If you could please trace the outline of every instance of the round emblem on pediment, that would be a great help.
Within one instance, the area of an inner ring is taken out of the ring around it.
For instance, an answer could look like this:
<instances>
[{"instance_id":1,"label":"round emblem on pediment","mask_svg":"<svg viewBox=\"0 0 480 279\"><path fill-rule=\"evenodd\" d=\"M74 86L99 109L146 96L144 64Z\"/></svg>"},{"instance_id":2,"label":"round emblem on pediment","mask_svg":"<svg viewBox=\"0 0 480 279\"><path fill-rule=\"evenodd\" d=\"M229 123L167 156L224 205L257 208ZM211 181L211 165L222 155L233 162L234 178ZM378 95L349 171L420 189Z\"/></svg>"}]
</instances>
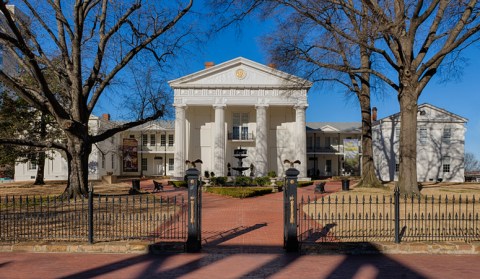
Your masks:
<instances>
[{"instance_id":1,"label":"round emblem on pediment","mask_svg":"<svg viewBox=\"0 0 480 279\"><path fill-rule=\"evenodd\" d=\"M235 72L235 76L239 79L243 79L245 78L247 74L245 70L241 69L237 69Z\"/></svg>"}]
</instances>

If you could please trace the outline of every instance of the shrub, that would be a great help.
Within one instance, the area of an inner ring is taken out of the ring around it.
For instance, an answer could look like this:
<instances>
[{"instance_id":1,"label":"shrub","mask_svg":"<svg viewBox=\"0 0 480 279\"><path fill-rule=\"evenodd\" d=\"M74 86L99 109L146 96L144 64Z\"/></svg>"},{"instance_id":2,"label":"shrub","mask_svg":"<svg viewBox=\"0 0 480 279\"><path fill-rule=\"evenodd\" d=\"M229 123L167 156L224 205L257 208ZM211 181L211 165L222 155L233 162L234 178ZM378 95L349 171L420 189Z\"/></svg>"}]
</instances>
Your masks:
<instances>
[{"instance_id":1,"label":"shrub","mask_svg":"<svg viewBox=\"0 0 480 279\"><path fill-rule=\"evenodd\" d=\"M268 184L269 184L270 178L266 176L262 177L258 177L254 179L255 184L257 184L259 186L264 186Z\"/></svg>"},{"instance_id":2,"label":"shrub","mask_svg":"<svg viewBox=\"0 0 480 279\"><path fill-rule=\"evenodd\" d=\"M226 184L227 180L227 178L225 177L212 177L211 180L211 185L225 186L224 185Z\"/></svg>"},{"instance_id":3,"label":"shrub","mask_svg":"<svg viewBox=\"0 0 480 279\"><path fill-rule=\"evenodd\" d=\"M238 176L240 177L236 177L235 181L235 185L244 186L251 185L252 183L252 182L251 178L244 176Z\"/></svg>"},{"instance_id":4,"label":"shrub","mask_svg":"<svg viewBox=\"0 0 480 279\"><path fill-rule=\"evenodd\" d=\"M269 171L267 175L268 177L273 178L277 177L277 176L276 172L272 170L273 171Z\"/></svg>"},{"instance_id":5,"label":"shrub","mask_svg":"<svg viewBox=\"0 0 480 279\"><path fill-rule=\"evenodd\" d=\"M313 185L314 182L312 181L299 181L298 183L298 187L305 187L311 185Z\"/></svg>"},{"instance_id":6,"label":"shrub","mask_svg":"<svg viewBox=\"0 0 480 279\"><path fill-rule=\"evenodd\" d=\"M204 176L205 178L209 178L210 177L210 173L208 171L204 171Z\"/></svg>"},{"instance_id":7,"label":"shrub","mask_svg":"<svg viewBox=\"0 0 480 279\"><path fill-rule=\"evenodd\" d=\"M168 184L172 185L176 188L185 187L187 187L187 182L185 181L169 181Z\"/></svg>"},{"instance_id":8,"label":"shrub","mask_svg":"<svg viewBox=\"0 0 480 279\"><path fill-rule=\"evenodd\" d=\"M205 191L212 193L228 196L236 198L245 198L264 195L272 192L272 189L268 188L260 187L210 187Z\"/></svg>"}]
</instances>

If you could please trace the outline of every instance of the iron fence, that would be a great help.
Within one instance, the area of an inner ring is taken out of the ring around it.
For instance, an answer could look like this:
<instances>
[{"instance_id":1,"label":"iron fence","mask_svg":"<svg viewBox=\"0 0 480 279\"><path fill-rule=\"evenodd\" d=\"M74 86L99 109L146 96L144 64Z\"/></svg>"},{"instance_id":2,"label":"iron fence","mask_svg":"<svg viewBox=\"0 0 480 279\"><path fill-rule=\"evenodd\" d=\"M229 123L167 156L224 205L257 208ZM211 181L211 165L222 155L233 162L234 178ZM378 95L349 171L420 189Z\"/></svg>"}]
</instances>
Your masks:
<instances>
[{"instance_id":1,"label":"iron fence","mask_svg":"<svg viewBox=\"0 0 480 279\"><path fill-rule=\"evenodd\" d=\"M468 242L480 240L479 199L472 197L457 197L452 195L435 197L431 196L417 197L405 197L396 192L391 196L357 196L347 195L322 197L318 199L302 198L298 207L298 233L299 241L306 242L354 242L393 241L397 242L404 241L463 241Z\"/></svg>"},{"instance_id":2,"label":"iron fence","mask_svg":"<svg viewBox=\"0 0 480 279\"><path fill-rule=\"evenodd\" d=\"M154 242L162 242L185 241L187 236L187 229L186 204L183 198L134 195L94 195L90 193L89 197L66 200L56 197L34 196L10 196L0 197L0 241L7 242L36 241L113 241L138 239Z\"/></svg>"}]
</instances>

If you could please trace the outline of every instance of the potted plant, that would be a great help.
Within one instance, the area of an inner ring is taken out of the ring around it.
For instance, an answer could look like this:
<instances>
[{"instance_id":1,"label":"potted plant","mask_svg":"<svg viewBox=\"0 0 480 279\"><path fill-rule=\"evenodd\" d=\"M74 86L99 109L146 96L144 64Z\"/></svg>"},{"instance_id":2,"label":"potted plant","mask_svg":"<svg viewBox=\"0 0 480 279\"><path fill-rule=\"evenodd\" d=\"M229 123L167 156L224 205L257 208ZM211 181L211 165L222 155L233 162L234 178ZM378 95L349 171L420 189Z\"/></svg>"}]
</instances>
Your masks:
<instances>
[{"instance_id":1,"label":"potted plant","mask_svg":"<svg viewBox=\"0 0 480 279\"><path fill-rule=\"evenodd\" d=\"M205 170L207 171L204 171L204 179L203 179L205 183L206 186L209 186L210 179L208 178L210 178L210 174L209 171Z\"/></svg>"}]
</instances>

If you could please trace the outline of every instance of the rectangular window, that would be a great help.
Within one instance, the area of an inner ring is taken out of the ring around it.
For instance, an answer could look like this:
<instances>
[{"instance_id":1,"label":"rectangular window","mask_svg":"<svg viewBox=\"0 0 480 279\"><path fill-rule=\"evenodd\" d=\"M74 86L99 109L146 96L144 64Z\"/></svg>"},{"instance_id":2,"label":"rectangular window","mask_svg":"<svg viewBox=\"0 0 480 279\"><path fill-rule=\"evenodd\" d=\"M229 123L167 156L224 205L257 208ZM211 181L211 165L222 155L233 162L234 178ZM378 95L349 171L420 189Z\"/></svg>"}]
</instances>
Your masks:
<instances>
[{"instance_id":1,"label":"rectangular window","mask_svg":"<svg viewBox=\"0 0 480 279\"><path fill-rule=\"evenodd\" d=\"M427 142L427 128L423 127L420 127L419 130L419 142L422 144L426 144Z\"/></svg>"},{"instance_id":2,"label":"rectangular window","mask_svg":"<svg viewBox=\"0 0 480 279\"><path fill-rule=\"evenodd\" d=\"M130 140L131 139L135 139L135 135L129 135Z\"/></svg>"},{"instance_id":3,"label":"rectangular window","mask_svg":"<svg viewBox=\"0 0 480 279\"><path fill-rule=\"evenodd\" d=\"M150 144L151 146L155 146L156 144L156 136L155 134L151 134L150 137Z\"/></svg>"},{"instance_id":4,"label":"rectangular window","mask_svg":"<svg viewBox=\"0 0 480 279\"><path fill-rule=\"evenodd\" d=\"M325 147L330 147L331 145L331 138L329 137L325 137Z\"/></svg>"},{"instance_id":5,"label":"rectangular window","mask_svg":"<svg viewBox=\"0 0 480 279\"><path fill-rule=\"evenodd\" d=\"M161 136L161 144L160 142L161 146L166 146L166 136L167 135L163 134Z\"/></svg>"},{"instance_id":6,"label":"rectangular window","mask_svg":"<svg viewBox=\"0 0 480 279\"><path fill-rule=\"evenodd\" d=\"M169 171L173 171L174 169L174 160L175 159L171 158L169 160Z\"/></svg>"},{"instance_id":7,"label":"rectangular window","mask_svg":"<svg viewBox=\"0 0 480 279\"><path fill-rule=\"evenodd\" d=\"M113 171L115 168L115 155L113 154L111 154L111 167Z\"/></svg>"},{"instance_id":8,"label":"rectangular window","mask_svg":"<svg viewBox=\"0 0 480 279\"><path fill-rule=\"evenodd\" d=\"M175 135L171 134L169 135L168 136L168 145L170 146L174 146L174 136Z\"/></svg>"},{"instance_id":9,"label":"rectangular window","mask_svg":"<svg viewBox=\"0 0 480 279\"><path fill-rule=\"evenodd\" d=\"M442 141L445 143L450 143L451 139L451 128L444 128L443 132Z\"/></svg>"},{"instance_id":10,"label":"rectangular window","mask_svg":"<svg viewBox=\"0 0 480 279\"><path fill-rule=\"evenodd\" d=\"M148 162L147 158L142 158L141 161L141 165L142 171L147 171L148 166Z\"/></svg>"},{"instance_id":11,"label":"rectangular window","mask_svg":"<svg viewBox=\"0 0 480 279\"><path fill-rule=\"evenodd\" d=\"M327 175L331 173L332 169L332 160L326 160L326 169Z\"/></svg>"},{"instance_id":12,"label":"rectangular window","mask_svg":"<svg viewBox=\"0 0 480 279\"><path fill-rule=\"evenodd\" d=\"M308 136L307 139L307 149L311 150L312 148L313 137L312 136Z\"/></svg>"},{"instance_id":13,"label":"rectangular window","mask_svg":"<svg viewBox=\"0 0 480 279\"><path fill-rule=\"evenodd\" d=\"M450 171L450 157L446 156L444 157L443 157L442 161L442 165L443 173L449 173Z\"/></svg>"},{"instance_id":14,"label":"rectangular window","mask_svg":"<svg viewBox=\"0 0 480 279\"><path fill-rule=\"evenodd\" d=\"M36 170L37 168L37 162L33 161L29 161L27 165L29 171L30 170Z\"/></svg>"},{"instance_id":15,"label":"rectangular window","mask_svg":"<svg viewBox=\"0 0 480 279\"><path fill-rule=\"evenodd\" d=\"M398 173L399 171L399 163L396 163L395 166L395 173Z\"/></svg>"},{"instance_id":16,"label":"rectangular window","mask_svg":"<svg viewBox=\"0 0 480 279\"><path fill-rule=\"evenodd\" d=\"M248 113L233 113L233 122L232 139L237 140L246 140L249 138L248 135L248 126L249 118Z\"/></svg>"},{"instance_id":17,"label":"rectangular window","mask_svg":"<svg viewBox=\"0 0 480 279\"><path fill-rule=\"evenodd\" d=\"M142 134L142 146L146 146L148 143L148 135L144 134Z\"/></svg>"},{"instance_id":18,"label":"rectangular window","mask_svg":"<svg viewBox=\"0 0 480 279\"><path fill-rule=\"evenodd\" d=\"M400 127L395 127L395 139L398 140L399 140L400 136Z\"/></svg>"}]
</instances>

